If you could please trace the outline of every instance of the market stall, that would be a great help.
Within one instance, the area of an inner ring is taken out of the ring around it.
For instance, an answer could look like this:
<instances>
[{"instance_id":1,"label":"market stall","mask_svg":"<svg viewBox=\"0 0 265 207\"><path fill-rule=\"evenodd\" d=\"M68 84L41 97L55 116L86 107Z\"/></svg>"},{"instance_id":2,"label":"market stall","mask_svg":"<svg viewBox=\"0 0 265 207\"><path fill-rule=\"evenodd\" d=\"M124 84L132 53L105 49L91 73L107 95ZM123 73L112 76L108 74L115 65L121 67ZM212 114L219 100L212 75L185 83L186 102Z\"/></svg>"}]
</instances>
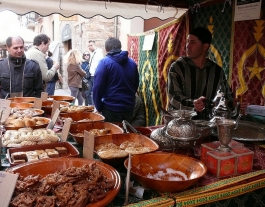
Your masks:
<instances>
[{"instance_id":1,"label":"market stall","mask_svg":"<svg viewBox=\"0 0 265 207\"><path fill-rule=\"evenodd\" d=\"M60 159L66 158L73 163L72 159L77 161L79 166L86 163L91 163L91 159L86 159L89 148L83 148L88 144L84 130L88 131L98 129L95 141L95 149L104 143L121 144L126 140L138 143L143 143L145 147L149 147L149 151L140 153L141 154L148 154L157 156L161 152L169 154L179 155L196 160L203 163L207 163L203 158L203 146L215 148L208 143L219 143L220 138L214 132L210 135L206 133L194 142L194 147L178 147L186 145L178 145L164 150L158 139L156 140L152 134L155 130L166 127L164 125L149 127L145 127L153 132L141 135L133 133L124 133L120 124L104 122L104 117L92 113L93 107L82 108L74 107L59 104L60 109L59 122L57 121L52 131L44 132L42 128L50 124L41 122L41 129L36 129L33 125L33 131L26 131L28 128L15 127L21 133L26 134L32 133L29 140L23 135L21 135L28 146L22 146L23 141L15 142L16 146L12 146L7 143L8 138L12 137L15 128L5 122L3 126L8 130L2 130L3 137L3 144L1 158L1 170L18 172L22 169L39 164L50 163L60 169ZM178 205L182 206L213 205L221 205L232 206L236 203L246 206L253 201L263 203L262 196L257 200L256 194L263 195L265 182L264 172L265 166L263 160L265 153L263 142L265 138L263 125L245 121L243 116L238 126L240 130L232 130L233 141L231 143L232 148L243 148L248 150L246 155L253 155L253 165L251 165L251 169L244 172L228 174L221 177L210 171L207 165L208 172L202 174L202 177L190 186L178 192L167 192L167 187L164 191L144 188L140 181L136 178L132 176L130 180L134 182L132 189L140 191L140 195L132 193L129 195L128 206L171 206ZM103 206L110 205L121 206L125 203L126 187L126 178L127 170L124 162L128 157L115 158L111 161L105 158L99 157L102 155L96 151L92 153L94 161L104 164L99 164L102 169L106 167L106 172L114 173L114 177L118 176L116 182L118 182L116 187L110 191L112 196L102 200ZM56 158L48 157L45 160L31 161L27 159L27 163L16 163L13 156L19 152L21 153L31 151L42 150L45 148L63 148L68 151L61 154L62 158ZM36 122L46 119L50 120L51 116L52 110L47 110L47 105L45 105L44 110L33 109ZM65 129L61 130L65 123L62 118L71 117L72 121L66 140L62 140ZM211 126L210 128L205 121L197 125L196 131L201 133L207 129L215 129ZM42 143L44 140L42 133L55 143ZM24 175L35 174L36 170L32 171L23 171ZM38 145L28 144L33 138L35 142L40 142ZM60 134L61 139L58 143L58 138L54 137L55 134ZM16 105L16 107L24 106L23 101ZM43 173L40 167L36 167L38 173ZM144 134L145 130L135 127L141 132ZM68 106L68 110L75 110L76 112L71 111L67 112L65 107ZM181 158L177 158L176 163L181 162ZM78 137L82 138L82 142L77 140ZM179 116L171 121L179 120ZM166 164L169 161L164 161L160 163ZM246 161L241 166L247 166ZM235 165L233 169L240 170ZM24 99L32 101L29 97ZM18 99L14 101L21 101L22 98ZM34 133L39 135L34 137ZM167 127L171 125L170 121ZM103 131L108 128L109 131ZM245 129L246 133L242 133ZM187 159L184 163L188 163ZM64 100L59 100L63 103ZM22 110L29 110L29 108ZM81 119L83 123L79 122Z\"/></svg>"}]
</instances>

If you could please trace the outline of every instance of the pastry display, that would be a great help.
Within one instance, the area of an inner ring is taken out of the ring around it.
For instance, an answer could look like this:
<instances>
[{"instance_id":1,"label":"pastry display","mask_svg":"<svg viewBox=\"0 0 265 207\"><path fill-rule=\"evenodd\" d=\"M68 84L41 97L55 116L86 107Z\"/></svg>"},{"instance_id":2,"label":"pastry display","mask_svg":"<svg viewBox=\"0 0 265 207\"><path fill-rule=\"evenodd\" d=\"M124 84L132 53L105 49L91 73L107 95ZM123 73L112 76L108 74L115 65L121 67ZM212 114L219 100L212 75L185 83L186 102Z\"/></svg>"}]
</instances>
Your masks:
<instances>
[{"instance_id":1,"label":"pastry display","mask_svg":"<svg viewBox=\"0 0 265 207\"><path fill-rule=\"evenodd\" d=\"M17 147L33 145L40 144L44 144L58 142L59 138L52 129L47 129L43 128L39 129L25 128L21 128L17 130L7 130L4 135L3 138L3 146L8 147Z\"/></svg>"},{"instance_id":2,"label":"pastry display","mask_svg":"<svg viewBox=\"0 0 265 207\"><path fill-rule=\"evenodd\" d=\"M88 131L88 132L93 134L95 137L98 136L102 136L106 135L112 131L108 128L103 128L105 129L92 129ZM84 131L83 133L79 132L78 133L74 133L71 135L75 136L84 137Z\"/></svg>"},{"instance_id":3,"label":"pastry display","mask_svg":"<svg viewBox=\"0 0 265 207\"><path fill-rule=\"evenodd\" d=\"M91 203L100 201L106 197L109 190L113 189L115 185L115 180L106 176L106 172L102 170L95 162L78 167L74 167L68 168L48 174L45 176L28 174L28 176L19 176L13 195L10 202L10 206L79 206L86 206Z\"/></svg>"},{"instance_id":4,"label":"pastry display","mask_svg":"<svg viewBox=\"0 0 265 207\"><path fill-rule=\"evenodd\" d=\"M99 157L103 159L109 159L125 157L129 155L129 153L132 154L139 154L146 153L151 151L150 147L147 147L139 143L126 141L122 143L119 146L113 143L109 143L101 144L97 146L95 146L95 150L96 150Z\"/></svg>"},{"instance_id":5,"label":"pastry display","mask_svg":"<svg viewBox=\"0 0 265 207\"><path fill-rule=\"evenodd\" d=\"M42 117L29 117L31 116L18 117L14 115L12 115L8 117L4 123L4 125L6 128L9 127L20 127L18 128L27 127L32 127L44 125L49 123L50 119L49 119Z\"/></svg>"},{"instance_id":6,"label":"pastry display","mask_svg":"<svg viewBox=\"0 0 265 207\"><path fill-rule=\"evenodd\" d=\"M69 106L61 107L60 110L62 113L68 113L81 112L88 111L92 111L94 110L94 106L93 105L87 106L78 106L72 105L74 106Z\"/></svg>"},{"instance_id":7,"label":"pastry display","mask_svg":"<svg viewBox=\"0 0 265 207\"><path fill-rule=\"evenodd\" d=\"M31 108L27 109L23 109L13 108L11 114L12 116L17 118L20 117L28 117L32 118L31 117L43 114L43 110L35 109Z\"/></svg>"},{"instance_id":8,"label":"pastry display","mask_svg":"<svg viewBox=\"0 0 265 207\"><path fill-rule=\"evenodd\" d=\"M11 162L15 164L20 163L22 163L34 161L47 158L51 158L60 157L60 155L64 155L68 153L68 151L66 147L53 147L55 148L50 148L37 150L33 150L20 152L15 152L11 153Z\"/></svg>"}]
</instances>

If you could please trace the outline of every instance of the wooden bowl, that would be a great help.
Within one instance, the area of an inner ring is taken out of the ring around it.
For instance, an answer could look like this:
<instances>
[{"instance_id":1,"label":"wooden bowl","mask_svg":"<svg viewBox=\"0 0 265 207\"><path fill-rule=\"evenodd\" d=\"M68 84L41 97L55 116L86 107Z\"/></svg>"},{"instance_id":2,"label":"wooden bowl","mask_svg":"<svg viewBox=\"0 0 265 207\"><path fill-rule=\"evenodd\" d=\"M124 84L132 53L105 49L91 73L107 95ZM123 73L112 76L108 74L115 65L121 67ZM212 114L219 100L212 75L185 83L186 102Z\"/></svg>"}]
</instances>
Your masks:
<instances>
[{"instance_id":1,"label":"wooden bowl","mask_svg":"<svg viewBox=\"0 0 265 207\"><path fill-rule=\"evenodd\" d=\"M62 96L56 95L53 95L49 96L50 101L51 100L62 101L72 102L75 98L76 97L70 96Z\"/></svg>"},{"instance_id":2,"label":"wooden bowl","mask_svg":"<svg viewBox=\"0 0 265 207\"><path fill-rule=\"evenodd\" d=\"M43 117L42 117L45 123L45 124L33 126L30 128L35 129L46 128L50 122L51 120L51 119ZM17 130L21 128L24 128L22 127L15 127L5 126L3 127L7 130Z\"/></svg>"},{"instance_id":3,"label":"wooden bowl","mask_svg":"<svg viewBox=\"0 0 265 207\"><path fill-rule=\"evenodd\" d=\"M182 191L190 187L198 181L207 172L207 168L203 162L187 156L173 153L158 152L156 153L150 153L146 154L134 155L131 158L131 175L142 185L147 188L161 192L175 192ZM159 176L156 176L159 171L164 172L164 177L160 180L158 180ZM128 169L128 160L127 158L123 165Z\"/></svg>"},{"instance_id":4,"label":"wooden bowl","mask_svg":"<svg viewBox=\"0 0 265 207\"><path fill-rule=\"evenodd\" d=\"M78 124L86 122L86 123L91 122L95 122L104 121L105 119L105 117L100 114L92 112L76 112L72 113L60 113L60 115L58 116L66 118L71 118L73 120L72 125L74 124ZM88 121L78 122L79 121L84 119L89 119ZM89 121L90 120L92 121Z\"/></svg>"},{"instance_id":5,"label":"wooden bowl","mask_svg":"<svg viewBox=\"0 0 265 207\"><path fill-rule=\"evenodd\" d=\"M141 144L146 147L150 147L151 149L150 153L151 152L158 150L159 148L158 144L146 136L138 134L132 133L126 133L122 134L116 134L108 135L97 137L95 138L95 142L94 144L96 149L99 145L107 143L113 143L119 146L121 144L126 141L132 142L136 142ZM109 159L100 159L104 162L113 166L115 166L119 165L124 162L127 158L128 156L125 157Z\"/></svg>"},{"instance_id":6,"label":"wooden bowl","mask_svg":"<svg viewBox=\"0 0 265 207\"><path fill-rule=\"evenodd\" d=\"M42 104L42 109L46 114L50 115L52 111L52 109L53 101L51 100L46 100L48 101L43 101ZM60 106L64 106L68 107L70 104L69 102L65 101L60 101Z\"/></svg>"},{"instance_id":7,"label":"wooden bowl","mask_svg":"<svg viewBox=\"0 0 265 207\"><path fill-rule=\"evenodd\" d=\"M83 145L84 139L84 137L82 136L77 136L73 134L79 133L83 133L85 129L86 130L88 131L94 129L100 129L109 128L110 130L110 134L119 134L123 133L123 129L116 125L108 122L88 122L90 123L85 123L75 124L71 125L70 129L69 131L73 138L77 144Z\"/></svg>"},{"instance_id":8,"label":"wooden bowl","mask_svg":"<svg viewBox=\"0 0 265 207\"><path fill-rule=\"evenodd\" d=\"M34 104L33 103L21 102L11 102L10 105L11 109L12 108L24 109L33 108Z\"/></svg>"},{"instance_id":9,"label":"wooden bowl","mask_svg":"<svg viewBox=\"0 0 265 207\"><path fill-rule=\"evenodd\" d=\"M110 179L113 179L115 183L114 188L110 190L106 193L106 197L96 202L86 205L86 207L97 207L101 206L101 207L105 206L109 203L115 198L119 191L121 186L121 179L119 173L112 167L104 163L97 161L89 159L78 158L66 157L61 158L55 158L42 160L19 165L18 165L7 170L9 171L7 172L18 173L22 176L34 175L34 176L38 175L45 176L48 174L54 173L63 169L74 167L82 167L83 165L90 164L95 162L105 176Z\"/></svg>"},{"instance_id":10,"label":"wooden bowl","mask_svg":"<svg viewBox=\"0 0 265 207\"><path fill-rule=\"evenodd\" d=\"M14 97L12 98L7 98L12 101L10 102L17 102L21 103L22 102L33 103L34 102L36 98L34 97Z\"/></svg>"},{"instance_id":11,"label":"wooden bowl","mask_svg":"<svg viewBox=\"0 0 265 207\"><path fill-rule=\"evenodd\" d=\"M148 136L146 137L150 137L150 136L152 132L152 130L150 128L138 126L135 126L133 127L143 135ZM118 122L115 122L113 123L121 127L122 128L123 128L123 124ZM128 126L127 128L130 133L134 133L133 132Z\"/></svg>"}]
</instances>

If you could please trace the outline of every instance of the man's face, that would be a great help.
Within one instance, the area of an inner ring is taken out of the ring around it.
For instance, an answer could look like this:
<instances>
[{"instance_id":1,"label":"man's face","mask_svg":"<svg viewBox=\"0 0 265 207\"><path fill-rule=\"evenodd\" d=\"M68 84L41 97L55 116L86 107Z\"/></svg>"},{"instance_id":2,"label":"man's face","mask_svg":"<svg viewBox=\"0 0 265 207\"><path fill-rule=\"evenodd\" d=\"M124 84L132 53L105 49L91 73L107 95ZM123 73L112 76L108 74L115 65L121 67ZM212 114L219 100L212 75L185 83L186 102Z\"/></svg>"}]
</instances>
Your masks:
<instances>
[{"instance_id":1,"label":"man's face","mask_svg":"<svg viewBox=\"0 0 265 207\"><path fill-rule=\"evenodd\" d=\"M207 51L209 45L208 44L204 44L195 36L190 34L189 36L188 34L186 45L186 53L187 57L192 58L190 59L195 59L199 57L206 51Z\"/></svg>"},{"instance_id":2,"label":"man's face","mask_svg":"<svg viewBox=\"0 0 265 207\"><path fill-rule=\"evenodd\" d=\"M45 55L48 50L49 50L50 42L49 40L46 45L45 43L44 45L44 43L43 41L41 45L40 46L42 47L39 47L41 51L42 51Z\"/></svg>"},{"instance_id":3,"label":"man's face","mask_svg":"<svg viewBox=\"0 0 265 207\"><path fill-rule=\"evenodd\" d=\"M90 42L88 46L89 49L92 53L95 49L95 44L92 42Z\"/></svg>"},{"instance_id":4,"label":"man's face","mask_svg":"<svg viewBox=\"0 0 265 207\"><path fill-rule=\"evenodd\" d=\"M24 44L21 38L15 37L12 40L12 45L9 47L7 47L8 52L10 56L15 57L22 57L24 54Z\"/></svg>"}]
</instances>

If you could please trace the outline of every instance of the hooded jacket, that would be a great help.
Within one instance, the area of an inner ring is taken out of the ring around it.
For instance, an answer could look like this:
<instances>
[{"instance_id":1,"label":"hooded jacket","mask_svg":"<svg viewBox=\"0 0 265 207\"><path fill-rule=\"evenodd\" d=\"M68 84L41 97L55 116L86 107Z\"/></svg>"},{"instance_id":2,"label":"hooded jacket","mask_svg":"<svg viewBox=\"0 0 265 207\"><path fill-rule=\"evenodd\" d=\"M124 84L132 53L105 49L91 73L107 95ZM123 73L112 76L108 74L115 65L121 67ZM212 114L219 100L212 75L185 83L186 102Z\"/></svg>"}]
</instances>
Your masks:
<instances>
[{"instance_id":1,"label":"hooded jacket","mask_svg":"<svg viewBox=\"0 0 265 207\"><path fill-rule=\"evenodd\" d=\"M139 84L139 76L138 69L136 64L133 60L128 57L128 51L110 51L99 63L96 69L94 79L93 94L93 98L96 109L101 112L103 108L115 112L126 112L133 111L135 103L135 94L138 88Z\"/></svg>"}]
</instances>

